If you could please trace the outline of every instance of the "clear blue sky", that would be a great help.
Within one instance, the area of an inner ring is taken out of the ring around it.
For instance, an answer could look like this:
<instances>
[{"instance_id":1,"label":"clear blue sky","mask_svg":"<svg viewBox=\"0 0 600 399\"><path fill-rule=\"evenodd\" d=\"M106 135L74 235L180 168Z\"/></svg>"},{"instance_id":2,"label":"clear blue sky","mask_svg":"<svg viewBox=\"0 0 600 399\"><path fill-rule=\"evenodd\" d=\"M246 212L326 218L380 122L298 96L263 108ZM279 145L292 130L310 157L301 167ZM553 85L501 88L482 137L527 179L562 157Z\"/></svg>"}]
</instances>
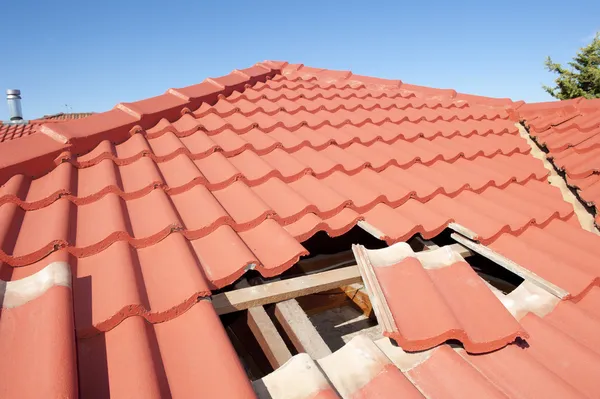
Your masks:
<instances>
[{"instance_id":1,"label":"clear blue sky","mask_svg":"<svg viewBox=\"0 0 600 399\"><path fill-rule=\"evenodd\" d=\"M326 1L277 2L195 1L186 3L174 1L102 1L90 2L16 0L2 2L0 34L3 60L0 64L0 87L3 99L0 105L0 120L8 119L4 91L9 88L22 89L24 114L27 119L66 110L65 103L75 112L108 110L119 102L134 101L163 93L166 89L199 83L207 77L224 75L233 69L246 67L265 59L274 59L333 69L349 69L358 74L400 79L409 83L455 89L463 92L536 101L549 100L539 85L552 82L552 75L544 70L543 62L547 54L564 63L600 29L600 1L574 2L570 8L565 1L387 1Z\"/></svg>"}]
</instances>

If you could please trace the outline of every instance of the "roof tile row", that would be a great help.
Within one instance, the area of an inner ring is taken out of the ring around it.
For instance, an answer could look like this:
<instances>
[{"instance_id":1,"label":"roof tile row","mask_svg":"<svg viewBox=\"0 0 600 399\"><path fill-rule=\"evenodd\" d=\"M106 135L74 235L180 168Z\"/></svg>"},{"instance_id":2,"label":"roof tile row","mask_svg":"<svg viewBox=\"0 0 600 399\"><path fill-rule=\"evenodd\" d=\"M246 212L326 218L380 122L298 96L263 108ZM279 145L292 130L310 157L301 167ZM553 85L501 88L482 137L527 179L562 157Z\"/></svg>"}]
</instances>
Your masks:
<instances>
[{"instance_id":1,"label":"roof tile row","mask_svg":"<svg viewBox=\"0 0 600 399\"><path fill-rule=\"evenodd\" d=\"M546 148L548 152L547 156L559 170L564 171L567 184L576 188L581 199L591 206L600 205L600 186L597 182L600 171L600 164L597 159L600 152L600 99L590 100L579 98L571 100L552 103L528 104L521 106L518 110L521 117L527 120L530 134L538 143ZM600 216L596 215L596 224L600 226Z\"/></svg>"}]
</instances>

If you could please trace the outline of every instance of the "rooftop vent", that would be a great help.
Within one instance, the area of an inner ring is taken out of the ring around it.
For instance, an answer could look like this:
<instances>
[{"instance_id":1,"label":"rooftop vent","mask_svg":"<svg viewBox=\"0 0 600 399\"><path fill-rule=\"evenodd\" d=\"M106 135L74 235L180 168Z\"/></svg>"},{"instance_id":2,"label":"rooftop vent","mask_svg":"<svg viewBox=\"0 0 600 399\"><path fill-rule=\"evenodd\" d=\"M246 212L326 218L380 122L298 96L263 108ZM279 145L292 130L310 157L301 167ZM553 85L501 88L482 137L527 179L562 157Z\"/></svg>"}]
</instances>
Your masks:
<instances>
[{"instance_id":1,"label":"rooftop vent","mask_svg":"<svg viewBox=\"0 0 600 399\"><path fill-rule=\"evenodd\" d=\"M20 90L16 89L10 89L6 91L7 95L7 99L9 112L10 121L18 122L23 120L23 114L22 114Z\"/></svg>"}]
</instances>

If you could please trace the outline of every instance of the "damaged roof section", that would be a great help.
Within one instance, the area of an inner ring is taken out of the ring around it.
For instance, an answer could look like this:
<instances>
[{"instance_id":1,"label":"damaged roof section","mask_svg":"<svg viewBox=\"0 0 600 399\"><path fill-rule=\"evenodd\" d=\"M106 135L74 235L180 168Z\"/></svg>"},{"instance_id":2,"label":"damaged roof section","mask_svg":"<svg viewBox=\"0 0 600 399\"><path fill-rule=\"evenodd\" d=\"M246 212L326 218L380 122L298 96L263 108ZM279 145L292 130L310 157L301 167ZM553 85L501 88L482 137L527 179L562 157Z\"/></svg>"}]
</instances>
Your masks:
<instances>
[{"instance_id":1,"label":"damaged roof section","mask_svg":"<svg viewBox=\"0 0 600 399\"><path fill-rule=\"evenodd\" d=\"M483 324L491 330L498 328L494 311L499 308L526 334L498 349L476 354L470 353L466 344L443 343L428 349L410 351L404 342L383 338L373 342L364 335L357 336L336 352L323 358L313 360L306 354L299 354L269 375L252 383L259 398L286 399L322 397L362 398L367 397L393 397L400 392L407 397L424 398L455 397L526 398L596 397L600 389L596 376L600 370L600 343L598 336L600 328L598 287L594 287L582 301L562 300L527 279L507 295L486 284L476 275L476 282L457 273L454 283L481 287L480 292L488 299L481 303L478 296L469 297L467 301L488 311L490 316L477 319L479 329ZM378 265L374 269L399 267L410 256L423 268L431 270L447 269L462 262L459 255L447 247L412 254L405 243L381 250L367 251L360 247L354 249L362 272L366 259ZM373 284L365 278L370 295L379 321L387 323L380 306L390 299L372 292ZM414 325L422 329L437 325L436 312L424 314ZM398 282L398 278L374 274L370 276L383 285L390 286ZM412 308L416 301L425 299L425 294L403 302L404 308ZM300 370L293 373L293 378L289 370Z\"/></svg>"},{"instance_id":2,"label":"damaged roof section","mask_svg":"<svg viewBox=\"0 0 600 399\"><path fill-rule=\"evenodd\" d=\"M398 243L386 248L371 251L359 245L354 245L353 250L379 321L383 325L385 335L393 338L404 350L413 351L429 349L449 340L459 340L469 353L481 353L496 350L520 338L528 338L527 334L493 294L483 281L458 253L447 246L416 254L407 243Z\"/></svg>"},{"instance_id":3,"label":"damaged roof section","mask_svg":"<svg viewBox=\"0 0 600 399\"><path fill-rule=\"evenodd\" d=\"M0 276L9 283L31 277L54 261L72 265L72 301L76 346L78 371L63 367L64 375L76 380L83 397L140 395L147 396L253 397L253 392L209 298L212 291L225 289L248 272L276 278L310 252L301 244L318 233L339 236L358 226L390 245L419 234L429 239L449 228L465 233L472 240L518 262L566 292L556 309L574 297L573 305L594 309L599 272L592 262L598 259L599 237L585 235L558 189L547 184L547 171L518 132L515 109L521 104L505 99L493 99L329 70L269 61L135 103L118 104L113 110L77 120L45 123L39 133L0 144ZM426 331L407 331L404 321L417 317L396 306L391 311L403 344L431 351L414 363L414 373L393 366L401 356L386 353L382 346L360 340L336 358L348 359L368 353L364 373L356 369L350 377L325 360L306 377L319 380L307 394L333 392L350 397L394 388L415 396L441 388L434 380L437 358L457 381L473 380L459 388L497 396L516 396L531 385L538 397L576 397L581 392L591 392L590 381L544 368L545 361L555 361L558 355L545 346L544 329L518 323L460 258L449 263L408 254L391 266L374 265L377 273L412 271L406 280L424 288L413 297L436 297L427 309L438 316L454 314ZM486 330L486 319L467 303L460 313L467 294L491 304L495 322ZM511 342L528 334L544 348L529 352ZM22 345L6 347L7 358L34 358ZM468 351L454 350L442 341L458 338ZM19 380L6 380L6 390L16 389ZM49 289L39 298L15 309L21 309L51 294ZM313 367L305 355L300 366ZM11 327L4 318L4 308L0 328ZM477 356L469 353L500 349ZM520 379L525 374L535 385ZM555 311L541 318L544 323ZM416 299L398 297L398 302Z\"/></svg>"}]
</instances>

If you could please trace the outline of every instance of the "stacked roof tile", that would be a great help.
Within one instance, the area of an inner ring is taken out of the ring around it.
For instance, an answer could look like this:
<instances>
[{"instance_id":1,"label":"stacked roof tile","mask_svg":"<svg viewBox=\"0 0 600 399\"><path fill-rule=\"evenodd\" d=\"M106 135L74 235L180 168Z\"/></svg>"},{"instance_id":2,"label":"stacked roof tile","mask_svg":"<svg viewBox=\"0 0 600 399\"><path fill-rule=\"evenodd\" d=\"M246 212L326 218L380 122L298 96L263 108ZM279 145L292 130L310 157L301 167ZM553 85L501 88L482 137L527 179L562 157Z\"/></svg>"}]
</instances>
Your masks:
<instances>
[{"instance_id":1,"label":"stacked roof tile","mask_svg":"<svg viewBox=\"0 0 600 399\"><path fill-rule=\"evenodd\" d=\"M418 233L429 239L456 222L489 247L524 235L541 245L534 233L561 236L559 232L573 227L573 209L546 180L547 172L518 132L514 110L520 103L415 86L393 81L276 62L266 62L139 102L120 104L111 111L75 120L41 125L39 133L0 144L0 277L10 282L34 277L52 263L68 264L73 274L72 304L75 329L70 345L77 341L77 372L56 362L51 371L71 378L68 392L78 389L80 396L123 396L134 391L145 396L252 397L251 387L208 300L211 290L231 284L250 268L268 276L278 275L309 252L300 243L320 231L339 236L357 224L390 244L405 240ZM598 238L586 235L583 242L568 240L552 249L559 253L546 277L584 303L593 292L598 274L588 258L581 264L568 261L563 255L577 247L596 257ZM31 347L7 346L7 358L25 358L48 343L36 341ZM0 319L1 342L16 329L32 328L27 318L19 318L11 329ZM23 380L12 379L0 381L0 392L15 392ZM56 321L50 320L44 328L61 330ZM61 343L65 334L55 334L47 339ZM543 268L530 253L531 268ZM403 375L385 365L393 379ZM19 376L32 378L34 370L24 370ZM511 251L510 246L497 245L498 252ZM570 271L585 269L571 281ZM10 311L23 311L36 300ZM515 351L507 347L494 353Z\"/></svg>"},{"instance_id":2,"label":"stacked roof tile","mask_svg":"<svg viewBox=\"0 0 600 399\"><path fill-rule=\"evenodd\" d=\"M560 171L564 171L567 183L572 187L576 188L581 199L591 206L600 205L600 186L599 182L600 164L598 160L600 153L600 99L591 100L579 98L577 99L550 103L528 104L521 106L518 111L522 118L526 120L531 136L548 151L548 157ZM597 213L596 224L600 226L600 217Z\"/></svg>"}]
</instances>

